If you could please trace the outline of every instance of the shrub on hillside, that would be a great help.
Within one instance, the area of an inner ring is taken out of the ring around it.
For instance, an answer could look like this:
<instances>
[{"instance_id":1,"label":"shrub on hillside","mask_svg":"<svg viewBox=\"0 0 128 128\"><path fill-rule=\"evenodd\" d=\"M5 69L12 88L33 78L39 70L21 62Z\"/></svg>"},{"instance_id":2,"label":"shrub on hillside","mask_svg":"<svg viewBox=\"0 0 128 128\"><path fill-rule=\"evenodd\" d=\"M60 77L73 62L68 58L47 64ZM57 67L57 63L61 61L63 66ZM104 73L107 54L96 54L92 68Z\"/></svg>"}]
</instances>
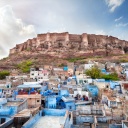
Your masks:
<instances>
[{"instance_id":1,"label":"shrub on hillside","mask_svg":"<svg viewBox=\"0 0 128 128\"><path fill-rule=\"evenodd\" d=\"M4 70L0 72L0 80L7 78L5 77L8 76L10 75L10 72L8 71Z\"/></svg>"}]
</instances>

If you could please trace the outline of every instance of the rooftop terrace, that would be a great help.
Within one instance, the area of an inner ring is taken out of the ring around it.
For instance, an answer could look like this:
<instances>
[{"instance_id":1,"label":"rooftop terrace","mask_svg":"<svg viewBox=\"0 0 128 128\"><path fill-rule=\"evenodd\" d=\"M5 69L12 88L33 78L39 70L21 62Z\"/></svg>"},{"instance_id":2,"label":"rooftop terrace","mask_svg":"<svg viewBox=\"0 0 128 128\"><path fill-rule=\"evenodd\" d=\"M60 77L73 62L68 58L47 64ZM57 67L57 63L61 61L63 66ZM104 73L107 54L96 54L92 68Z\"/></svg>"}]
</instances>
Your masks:
<instances>
[{"instance_id":1,"label":"rooftop terrace","mask_svg":"<svg viewBox=\"0 0 128 128\"><path fill-rule=\"evenodd\" d=\"M61 126L59 122L60 122L59 119L60 121L60 117L58 116L53 116L55 117L51 116L42 116L44 117L40 117L40 119L30 128L41 128L43 126L45 128L60 128Z\"/></svg>"}]
</instances>

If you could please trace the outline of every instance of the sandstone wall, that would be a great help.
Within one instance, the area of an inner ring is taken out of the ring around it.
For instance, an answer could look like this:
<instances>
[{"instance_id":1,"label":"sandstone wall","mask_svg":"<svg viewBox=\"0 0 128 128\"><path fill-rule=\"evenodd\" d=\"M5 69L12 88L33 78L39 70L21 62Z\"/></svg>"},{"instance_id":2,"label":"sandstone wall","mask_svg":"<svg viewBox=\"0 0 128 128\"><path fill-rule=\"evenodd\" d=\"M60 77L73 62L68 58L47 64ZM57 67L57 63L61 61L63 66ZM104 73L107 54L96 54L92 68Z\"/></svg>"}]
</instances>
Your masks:
<instances>
[{"instance_id":1,"label":"sandstone wall","mask_svg":"<svg viewBox=\"0 0 128 128\"><path fill-rule=\"evenodd\" d=\"M51 52L63 54L68 54L69 52L75 54L76 52L81 55L81 50L84 56L84 54L89 55L87 54L93 55L108 55L125 54L128 50L128 41L121 40L115 37L109 36L89 34L83 33L82 35L72 34L67 33L69 32L65 32L63 33L53 33L39 34L38 33L37 38L30 39L25 42L21 44L15 45L17 46L12 49L10 49L10 55L24 51L33 52L31 51L36 51ZM91 51L91 54L90 53L89 51Z\"/></svg>"}]
</instances>

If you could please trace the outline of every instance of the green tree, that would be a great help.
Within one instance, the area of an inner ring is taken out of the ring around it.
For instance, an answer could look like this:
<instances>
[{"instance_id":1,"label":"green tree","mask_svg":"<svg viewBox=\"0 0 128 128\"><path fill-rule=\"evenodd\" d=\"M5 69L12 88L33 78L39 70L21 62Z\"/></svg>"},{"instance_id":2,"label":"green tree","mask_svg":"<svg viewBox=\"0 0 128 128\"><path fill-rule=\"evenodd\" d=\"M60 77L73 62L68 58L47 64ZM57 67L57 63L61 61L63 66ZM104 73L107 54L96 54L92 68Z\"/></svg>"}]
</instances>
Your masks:
<instances>
[{"instance_id":1,"label":"green tree","mask_svg":"<svg viewBox=\"0 0 128 128\"><path fill-rule=\"evenodd\" d=\"M102 74L101 77L102 78L106 80L119 80L118 75L117 73L113 73L106 75L107 74Z\"/></svg>"},{"instance_id":2,"label":"green tree","mask_svg":"<svg viewBox=\"0 0 128 128\"><path fill-rule=\"evenodd\" d=\"M24 73L28 73L30 71L30 67L34 64L33 63L31 60L28 60L24 61L17 65L18 69L19 69Z\"/></svg>"},{"instance_id":3,"label":"green tree","mask_svg":"<svg viewBox=\"0 0 128 128\"><path fill-rule=\"evenodd\" d=\"M97 68L99 67L95 66L93 67L92 68L85 71L85 74L89 76L94 79L102 77L101 76L101 70Z\"/></svg>"},{"instance_id":4,"label":"green tree","mask_svg":"<svg viewBox=\"0 0 128 128\"><path fill-rule=\"evenodd\" d=\"M99 78L99 79L112 80L119 80L118 75L117 73L105 74L102 73L100 69L99 70L97 66L95 66L90 69L86 70L85 74L89 76L94 79Z\"/></svg>"},{"instance_id":5,"label":"green tree","mask_svg":"<svg viewBox=\"0 0 128 128\"><path fill-rule=\"evenodd\" d=\"M7 78L5 77L10 75L10 72L5 70L4 70L0 72L0 78L1 80Z\"/></svg>"}]
</instances>

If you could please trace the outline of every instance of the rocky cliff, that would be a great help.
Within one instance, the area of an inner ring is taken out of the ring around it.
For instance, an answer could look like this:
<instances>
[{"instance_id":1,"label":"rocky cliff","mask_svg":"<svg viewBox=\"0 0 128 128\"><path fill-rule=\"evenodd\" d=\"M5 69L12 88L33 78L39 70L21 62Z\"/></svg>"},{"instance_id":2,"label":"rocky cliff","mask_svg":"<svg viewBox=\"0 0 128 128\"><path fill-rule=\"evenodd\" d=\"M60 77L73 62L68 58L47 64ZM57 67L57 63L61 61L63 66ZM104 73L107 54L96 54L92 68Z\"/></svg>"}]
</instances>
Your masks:
<instances>
[{"instance_id":1,"label":"rocky cliff","mask_svg":"<svg viewBox=\"0 0 128 128\"><path fill-rule=\"evenodd\" d=\"M121 40L117 38L110 36L99 35L89 34L83 33L82 35L70 34L67 32L63 33L54 33L38 34L36 38L27 40L27 41L21 44L15 45L17 46L10 50L10 56L18 53L19 54L33 54L37 53L42 54L46 54L52 56L56 56L60 58L64 58L76 56L86 56L84 57L93 56L102 56L117 55L126 54L124 53L128 52L128 41Z\"/></svg>"},{"instance_id":2,"label":"rocky cliff","mask_svg":"<svg viewBox=\"0 0 128 128\"><path fill-rule=\"evenodd\" d=\"M27 40L27 41L21 44L15 45L17 46L10 50L10 56L1 60L0 61L0 70L6 69L8 70L17 68L17 64L25 60L31 60L35 63L33 64L40 67L45 64L52 64L59 65L67 63L71 61L77 62L84 63L88 61L88 59L93 59L96 61L100 61L104 62L109 61L128 61L128 55L127 57L128 49L128 41L121 40L117 38L111 36L107 36L90 34L83 33L82 35L70 34L67 32L63 33L54 33L38 34L36 38Z\"/></svg>"}]
</instances>

